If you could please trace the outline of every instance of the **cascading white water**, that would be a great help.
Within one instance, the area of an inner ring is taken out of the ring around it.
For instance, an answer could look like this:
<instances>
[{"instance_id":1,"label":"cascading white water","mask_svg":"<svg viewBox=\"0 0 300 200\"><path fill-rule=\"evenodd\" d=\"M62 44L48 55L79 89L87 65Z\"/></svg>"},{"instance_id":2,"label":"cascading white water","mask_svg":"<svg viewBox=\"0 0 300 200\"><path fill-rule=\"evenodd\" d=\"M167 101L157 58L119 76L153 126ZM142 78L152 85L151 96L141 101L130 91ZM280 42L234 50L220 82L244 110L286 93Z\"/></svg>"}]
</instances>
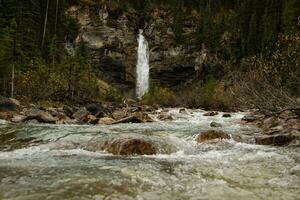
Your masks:
<instances>
[{"instance_id":1,"label":"cascading white water","mask_svg":"<svg viewBox=\"0 0 300 200\"><path fill-rule=\"evenodd\" d=\"M144 36L143 35L143 30L140 30L139 34L138 43L138 57L136 69L137 76L136 81L136 94L138 99L141 99L145 93L147 93L149 89L149 50L148 43Z\"/></svg>"}]
</instances>

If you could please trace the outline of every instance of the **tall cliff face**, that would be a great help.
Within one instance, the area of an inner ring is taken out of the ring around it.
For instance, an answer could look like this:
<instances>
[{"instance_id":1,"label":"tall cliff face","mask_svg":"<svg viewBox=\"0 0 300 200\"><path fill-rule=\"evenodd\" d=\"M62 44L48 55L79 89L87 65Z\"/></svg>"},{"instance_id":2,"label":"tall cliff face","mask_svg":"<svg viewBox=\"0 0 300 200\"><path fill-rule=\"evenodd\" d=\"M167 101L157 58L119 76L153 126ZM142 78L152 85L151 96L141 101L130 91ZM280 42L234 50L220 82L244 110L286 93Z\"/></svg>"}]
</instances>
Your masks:
<instances>
[{"instance_id":1,"label":"tall cliff face","mask_svg":"<svg viewBox=\"0 0 300 200\"><path fill-rule=\"evenodd\" d=\"M80 23L80 29L77 41L81 39L85 41L91 51L93 67L97 70L101 79L118 88L126 92L133 92L135 87L135 72L137 56L137 38L139 29L143 29L149 44L150 52L150 73L151 81L157 83L170 87L176 87L192 79L202 67L208 58L207 57L204 49L197 42L194 36L197 28L193 20L197 18L198 14L196 11L192 11L182 22L182 37L184 37L184 42L179 43L174 32L174 15L168 6L159 6L156 4L149 5L138 10L131 5L127 5L126 9L120 9L108 4L98 4L97 6L93 5L79 5L70 7L68 13Z\"/></svg>"}]
</instances>

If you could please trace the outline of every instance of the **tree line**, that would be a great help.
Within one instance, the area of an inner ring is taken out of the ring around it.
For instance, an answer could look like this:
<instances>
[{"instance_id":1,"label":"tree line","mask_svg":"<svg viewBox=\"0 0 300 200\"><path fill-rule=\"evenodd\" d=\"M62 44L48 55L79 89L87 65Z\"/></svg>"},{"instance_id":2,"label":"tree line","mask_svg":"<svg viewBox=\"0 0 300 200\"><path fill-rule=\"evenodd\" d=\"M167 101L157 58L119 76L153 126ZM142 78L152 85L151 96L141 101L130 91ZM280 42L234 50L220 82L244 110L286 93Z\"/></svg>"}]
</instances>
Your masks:
<instances>
[{"instance_id":1,"label":"tree line","mask_svg":"<svg viewBox=\"0 0 300 200\"><path fill-rule=\"evenodd\" d=\"M299 32L300 26L300 0L294 0L172 0L54 0L0 0L0 95L11 96L17 95L27 97L33 100L37 100L50 97L60 99L81 97L90 98L95 92L94 84L97 80L93 72L88 50L84 42L80 42L75 48L73 45L79 28L77 23L65 13L71 4L109 4L113 3L123 10L133 6L138 10L146 9L150 5L167 6L174 15L174 21L172 27L175 34L175 40L179 43L184 43L185 39L182 35L185 17L193 10L197 10L198 14L195 21L197 28L195 35L199 44L200 49L203 43L208 47L209 51L216 54L225 60L239 61L248 56L260 54L268 56L278 49L277 40L282 35L292 35ZM71 47L72 51L68 51L67 47Z\"/></svg>"}]
</instances>

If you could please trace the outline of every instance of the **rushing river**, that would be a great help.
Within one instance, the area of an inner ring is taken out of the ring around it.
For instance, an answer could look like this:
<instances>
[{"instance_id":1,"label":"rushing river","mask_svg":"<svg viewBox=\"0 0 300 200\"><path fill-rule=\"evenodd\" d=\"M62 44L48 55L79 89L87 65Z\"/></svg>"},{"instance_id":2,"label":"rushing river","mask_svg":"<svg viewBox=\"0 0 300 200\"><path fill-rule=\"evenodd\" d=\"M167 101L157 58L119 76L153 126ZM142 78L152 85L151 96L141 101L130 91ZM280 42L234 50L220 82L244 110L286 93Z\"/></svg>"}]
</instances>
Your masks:
<instances>
[{"instance_id":1,"label":"rushing river","mask_svg":"<svg viewBox=\"0 0 300 200\"><path fill-rule=\"evenodd\" d=\"M4 143L0 140L0 199L123 199L163 199L182 200L186 199L221 200L241 199L245 200L266 199L275 200L279 199L290 200L300 199L300 149L293 147L276 147L254 145L251 141L251 135L261 132L255 127L241 123L241 119L245 113L232 113L232 118L223 118L219 115L214 117L203 117L203 111L191 111L185 114L180 114L177 108L170 111L175 120L170 121L141 124L121 124L108 126L22 124L11 124L0 120L0 134L7 135ZM159 154L151 156L115 156L99 150L99 145L109 138L123 138L129 137L140 138L153 141L158 148ZM234 137L241 137L248 143L240 143L233 140L223 141L215 143L199 144L195 143L195 136L202 131L210 129L209 123L213 121L223 124L221 129L229 133Z\"/></svg>"}]
</instances>

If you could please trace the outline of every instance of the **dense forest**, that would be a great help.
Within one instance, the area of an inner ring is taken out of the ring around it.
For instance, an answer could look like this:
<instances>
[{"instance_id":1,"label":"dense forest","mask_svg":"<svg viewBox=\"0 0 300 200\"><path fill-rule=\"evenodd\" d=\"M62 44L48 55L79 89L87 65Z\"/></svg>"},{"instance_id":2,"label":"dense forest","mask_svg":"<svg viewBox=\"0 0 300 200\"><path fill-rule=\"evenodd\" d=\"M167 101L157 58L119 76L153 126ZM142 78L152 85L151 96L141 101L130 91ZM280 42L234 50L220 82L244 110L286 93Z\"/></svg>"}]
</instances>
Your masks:
<instances>
[{"instance_id":1,"label":"dense forest","mask_svg":"<svg viewBox=\"0 0 300 200\"><path fill-rule=\"evenodd\" d=\"M274 101L281 106L287 102L293 102L300 94L300 0L162 0L129 0L125 1L109 0L0 0L0 95L15 97L30 101L38 101L48 99L53 101L98 100L114 101L123 98L113 89L101 95L96 86L98 78L92 64L89 51L84 41L76 40L80 26L76 20L68 15L68 9L73 5L95 7L106 4L112 14L123 12L131 8L137 10L140 23L135 24L140 29L147 20L145 13L149 7L154 6L167 8L173 15L173 22L172 29L177 44L187 43L189 39L182 32L186 25L182 22L194 15L192 19L198 30L191 36L200 49L205 47L210 55L217 57L224 66L229 66L221 80L226 83L222 93L246 103L260 107L265 105L266 100L271 101L270 95L274 96ZM187 94L189 99L193 99L188 105L195 106L208 105L225 96L214 98L211 93L220 83L221 78L207 75L208 79L190 86L194 94ZM154 93L149 94L158 95L167 91L156 88ZM227 100L226 104L231 104L231 99ZM202 97L195 97L201 93ZM268 107L275 107L272 103ZM173 93L171 98L174 102Z\"/></svg>"}]
</instances>

